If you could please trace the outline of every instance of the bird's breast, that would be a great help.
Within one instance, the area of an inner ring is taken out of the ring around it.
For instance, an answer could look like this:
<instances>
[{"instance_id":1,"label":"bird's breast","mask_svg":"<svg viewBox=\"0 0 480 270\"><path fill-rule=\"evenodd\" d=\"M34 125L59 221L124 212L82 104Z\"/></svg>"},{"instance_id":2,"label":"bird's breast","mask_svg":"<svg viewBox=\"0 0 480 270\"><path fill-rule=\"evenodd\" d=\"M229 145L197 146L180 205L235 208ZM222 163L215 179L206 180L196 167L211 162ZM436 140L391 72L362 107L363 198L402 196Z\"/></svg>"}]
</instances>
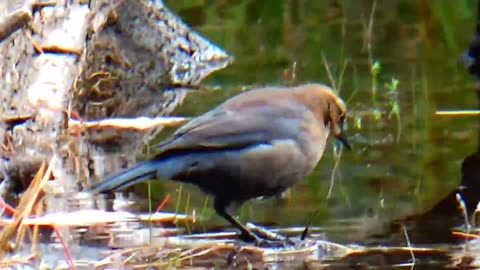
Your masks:
<instances>
[{"instance_id":1,"label":"bird's breast","mask_svg":"<svg viewBox=\"0 0 480 270\"><path fill-rule=\"evenodd\" d=\"M320 160L323 154L330 131L329 127L324 125L322 120L320 121L312 114L305 114L302 123L299 127L298 138L297 136L298 143L305 155L307 159L307 163L311 171L315 167Z\"/></svg>"}]
</instances>

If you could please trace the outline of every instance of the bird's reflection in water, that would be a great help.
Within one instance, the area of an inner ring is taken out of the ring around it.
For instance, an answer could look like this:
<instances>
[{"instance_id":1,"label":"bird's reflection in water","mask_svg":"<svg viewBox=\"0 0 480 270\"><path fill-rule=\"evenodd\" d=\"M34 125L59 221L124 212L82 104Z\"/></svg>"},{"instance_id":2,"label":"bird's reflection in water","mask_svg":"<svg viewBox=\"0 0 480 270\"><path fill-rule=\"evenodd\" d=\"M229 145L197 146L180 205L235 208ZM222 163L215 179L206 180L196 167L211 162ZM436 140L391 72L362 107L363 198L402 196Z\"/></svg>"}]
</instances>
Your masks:
<instances>
[{"instance_id":1,"label":"bird's reflection in water","mask_svg":"<svg viewBox=\"0 0 480 270\"><path fill-rule=\"evenodd\" d=\"M466 157L462 163L461 170L461 184L436 204L429 210L421 214L414 215L391 222L385 232L380 235L376 235L371 238L371 244L405 245L407 241L405 234L405 229L411 244L421 245L426 244L455 243L465 242L465 238L452 233L454 228L463 226L464 230L467 225L476 225L467 223L470 222L480 200L480 152L476 152ZM467 218L461 208L458 198L460 196L466 207Z\"/></svg>"}]
</instances>

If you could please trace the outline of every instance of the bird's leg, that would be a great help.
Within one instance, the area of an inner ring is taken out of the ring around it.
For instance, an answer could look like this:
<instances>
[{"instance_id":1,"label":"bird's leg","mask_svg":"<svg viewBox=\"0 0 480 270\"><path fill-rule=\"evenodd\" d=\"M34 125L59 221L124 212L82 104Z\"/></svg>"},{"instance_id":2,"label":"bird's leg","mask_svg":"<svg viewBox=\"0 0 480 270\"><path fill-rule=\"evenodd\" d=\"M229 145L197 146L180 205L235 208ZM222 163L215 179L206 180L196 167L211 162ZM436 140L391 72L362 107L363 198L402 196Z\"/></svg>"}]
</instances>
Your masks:
<instances>
[{"instance_id":1,"label":"bird's leg","mask_svg":"<svg viewBox=\"0 0 480 270\"><path fill-rule=\"evenodd\" d=\"M228 213L226 209L229 203L225 202L225 200L221 199L217 196L214 200L214 207L218 215L222 216L223 218L229 222L235 227L240 230L241 234L239 238L244 241L249 242L256 242L258 243L261 239L251 231L239 221Z\"/></svg>"},{"instance_id":2,"label":"bird's leg","mask_svg":"<svg viewBox=\"0 0 480 270\"><path fill-rule=\"evenodd\" d=\"M235 218L228 213L226 209L229 204L224 200L216 197L214 201L214 207L218 215L222 216L225 219L229 222L235 227L240 230L241 233L239 237L242 241L249 242L254 242L258 246L264 246L268 247L275 246L280 246L282 247L286 245L291 243L285 239L264 239L258 236L254 233L248 228Z\"/></svg>"}]
</instances>

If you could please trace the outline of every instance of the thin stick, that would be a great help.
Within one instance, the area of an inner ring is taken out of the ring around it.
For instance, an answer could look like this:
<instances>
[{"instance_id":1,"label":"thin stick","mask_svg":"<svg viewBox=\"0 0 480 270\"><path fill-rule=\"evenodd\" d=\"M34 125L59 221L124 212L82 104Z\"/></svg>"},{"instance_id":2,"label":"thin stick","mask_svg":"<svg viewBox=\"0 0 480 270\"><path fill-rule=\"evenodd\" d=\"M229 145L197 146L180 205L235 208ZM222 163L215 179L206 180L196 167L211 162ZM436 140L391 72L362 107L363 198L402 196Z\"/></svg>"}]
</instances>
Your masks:
<instances>
[{"instance_id":1,"label":"thin stick","mask_svg":"<svg viewBox=\"0 0 480 270\"><path fill-rule=\"evenodd\" d=\"M435 115L446 116L475 116L480 115L480 110L449 110L447 111L436 111Z\"/></svg>"},{"instance_id":2,"label":"thin stick","mask_svg":"<svg viewBox=\"0 0 480 270\"><path fill-rule=\"evenodd\" d=\"M53 230L54 228L55 233L59 240L65 252L66 256L67 263L69 264L70 269L74 270L78 270L77 269L73 261L73 256L64 238L58 228L59 227L54 224L52 226Z\"/></svg>"},{"instance_id":3,"label":"thin stick","mask_svg":"<svg viewBox=\"0 0 480 270\"><path fill-rule=\"evenodd\" d=\"M324 64L328 77L332 85L331 86L337 91L339 91L339 89L337 89L336 83L334 79L329 66L327 62L327 60L325 56L322 51L321 57L322 55L322 60Z\"/></svg>"},{"instance_id":4,"label":"thin stick","mask_svg":"<svg viewBox=\"0 0 480 270\"><path fill-rule=\"evenodd\" d=\"M416 262L416 261L412 246L408 236L407 230L404 224L402 224L403 232L404 230L405 237L407 241L407 245L410 251L411 256L412 258L412 262L411 269L413 269Z\"/></svg>"}]
</instances>

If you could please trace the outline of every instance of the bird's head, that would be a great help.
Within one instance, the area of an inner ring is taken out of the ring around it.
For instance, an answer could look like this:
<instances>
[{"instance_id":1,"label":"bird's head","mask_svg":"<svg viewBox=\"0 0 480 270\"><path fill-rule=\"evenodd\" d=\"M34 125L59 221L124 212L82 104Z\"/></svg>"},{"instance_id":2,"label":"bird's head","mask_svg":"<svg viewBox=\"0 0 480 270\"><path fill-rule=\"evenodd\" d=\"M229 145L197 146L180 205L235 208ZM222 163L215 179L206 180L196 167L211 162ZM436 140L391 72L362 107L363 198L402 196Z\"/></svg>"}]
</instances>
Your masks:
<instances>
[{"instance_id":1,"label":"bird's head","mask_svg":"<svg viewBox=\"0 0 480 270\"><path fill-rule=\"evenodd\" d=\"M348 141L344 128L346 120L346 114L347 112L346 107L342 99L335 94L331 90L325 95L326 107L325 116L324 121L325 119L325 125L330 125L331 132L332 132L336 139L340 141L346 148L350 150L351 146Z\"/></svg>"},{"instance_id":2,"label":"bird's head","mask_svg":"<svg viewBox=\"0 0 480 270\"><path fill-rule=\"evenodd\" d=\"M348 141L344 128L346 120L346 116L347 112L345 104L341 98L329 87L323 84L314 83L316 84L307 84L299 86L295 88L303 103L305 103L316 116L318 121L323 121L325 126L330 128L330 132L334 135L336 139L340 141L347 149L352 149Z\"/></svg>"}]
</instances>

